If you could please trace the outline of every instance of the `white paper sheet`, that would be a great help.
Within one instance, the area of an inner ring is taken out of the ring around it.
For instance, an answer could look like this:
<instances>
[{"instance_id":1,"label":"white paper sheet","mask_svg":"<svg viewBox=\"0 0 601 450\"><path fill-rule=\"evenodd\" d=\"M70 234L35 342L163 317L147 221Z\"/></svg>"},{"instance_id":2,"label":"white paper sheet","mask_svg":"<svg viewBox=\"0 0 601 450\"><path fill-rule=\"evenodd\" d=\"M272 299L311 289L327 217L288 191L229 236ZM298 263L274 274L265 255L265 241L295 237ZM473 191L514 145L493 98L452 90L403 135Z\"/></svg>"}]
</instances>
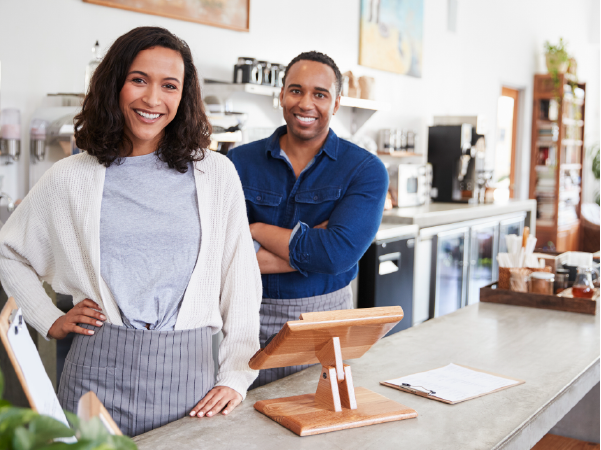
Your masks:
<instances>
[{"instance_id":1,"label":"white paper sheet","mask_svg":"<svg viewBox=\"0 0 601 450\"><path fill-rule=\"evenodd\" d=\"M411 389L415 389L424 392L428 390L436 392L432 395L441 399L453 402L458 402L473 397L489 393L498 389L514 385L520 384L521 382L473 370L453 364L450 364L444 367L387 381L388 383L404 387L401 383L408 383Z\"/></svg>"},{"instance_id":2,"label":"white paper sheet","mask_svg":"<svg viewBox=\"0 0 601 450\"><path fill-rule=\"evenodd\" d=\"M19 309L9 329L8 338L10 344L23 373L36 408L39 413L45 415L50 416L69 426L65 415L60 405L51 382L45 370L36 347L32 340L22 315L21 309Z\"/></svg>"}]
</instances>

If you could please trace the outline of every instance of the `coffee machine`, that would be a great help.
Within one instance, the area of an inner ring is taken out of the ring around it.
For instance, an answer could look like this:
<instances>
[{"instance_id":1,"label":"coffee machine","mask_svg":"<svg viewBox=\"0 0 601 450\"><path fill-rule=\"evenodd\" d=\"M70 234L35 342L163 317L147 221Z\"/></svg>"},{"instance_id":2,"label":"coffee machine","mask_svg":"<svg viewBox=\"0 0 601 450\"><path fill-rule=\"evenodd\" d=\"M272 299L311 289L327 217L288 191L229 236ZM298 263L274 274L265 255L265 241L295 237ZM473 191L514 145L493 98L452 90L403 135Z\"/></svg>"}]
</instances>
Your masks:
<instances>
[{"instance_id":1,"label":"coffee machine","mask_svg":"<svg viewBox=\"0 0 601 450\"><path fill-rule=\"evenodd\" d=\"M429 127L428 154L428 161L432 166L432 188L431 195L434 202L480 202L485 188L481 180L485 172L484 168L486 148L484 135L477 134L476 127L469 123L465 123L457 125L438 125Z\"/></svg>"}]
</instances>

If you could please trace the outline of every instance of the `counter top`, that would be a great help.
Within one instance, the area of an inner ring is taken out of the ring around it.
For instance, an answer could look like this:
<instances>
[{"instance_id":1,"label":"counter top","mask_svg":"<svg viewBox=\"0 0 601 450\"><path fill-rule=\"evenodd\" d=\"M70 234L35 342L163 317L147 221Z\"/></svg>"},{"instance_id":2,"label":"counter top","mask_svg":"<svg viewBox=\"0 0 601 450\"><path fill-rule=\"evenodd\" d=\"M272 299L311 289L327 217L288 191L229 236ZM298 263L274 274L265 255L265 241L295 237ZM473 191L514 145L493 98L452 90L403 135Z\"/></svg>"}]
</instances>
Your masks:
<instances>
[{"instance_id":1,"label":"counter top","mask_svg":"<svg viewBox=\"0 0 601 450\"><path fill-rule=\"evenodd\" d=\"M420 228L416 225L402 225L391 223L381 223L373 242L396 238L413 238L417 237Z\"/></svg>"},{"instance_id":2,"label":"counter top","mask_svg":"<svg viewBox=\"0 0 601 450\"><path fill-rule=\"evenodd\" d=\"M496 215L500 215L523 211L531 212L534 218L536 215L536 200L531 199L527 200L511 200L503 202L488 204L446 203L439 203L433 202L426 205L411 207L396 208L392 210L385 211L382 220L385 223L408 224L413 224L417 225L421 228L443 225L456 222L480 219Z\"/></svg>"},{"instance_id":3,"label":"counter top","mask_svg":"<svg viewBox=\"0 0 601 450\"><path fill-rule=\"evenodd\" d=\"M252 408L257 400L296 395L315 392L321 367L315 366L250 392L245 402L229 415L200 419L187 417L135 438L139 449L205 448L274 450L327 448L336 449L508 449L529 449L599 381L600 328L598 305L596 316L564 312L485 303L478 303L383 339L360 359L350 361L355 386L363 386L416 410L419 414L417 418L312 436L299 437ZM449 405L382 386L378 382L443 366L452 362L524 380L524 384L455 405Z\"/></svg>"}]
</instances>

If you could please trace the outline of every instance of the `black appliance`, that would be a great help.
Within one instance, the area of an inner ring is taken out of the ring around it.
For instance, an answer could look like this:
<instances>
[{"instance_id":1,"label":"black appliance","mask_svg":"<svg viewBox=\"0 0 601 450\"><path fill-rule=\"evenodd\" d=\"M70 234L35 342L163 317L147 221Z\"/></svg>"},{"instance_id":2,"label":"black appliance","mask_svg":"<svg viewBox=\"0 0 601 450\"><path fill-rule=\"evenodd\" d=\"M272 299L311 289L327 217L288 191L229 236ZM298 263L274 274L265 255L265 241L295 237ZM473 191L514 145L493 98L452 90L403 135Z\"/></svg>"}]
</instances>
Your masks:
<instances>
[{"instance_id":1,"label":"black appliance","mask_svg":"<svg viewBox=\"0 0 601 450\"><path fill-rule=\"evenodd\" d=\"M263 84L263 74L262 67L255 58L247 57L239 57L237 63L234 67L233 79L233 83L242 83Z\"/></svg>"},{"instance_id":2,"label":"black appliance","mask_svg":"<svg viewBox=\"0 0 601 450\"><path fill-rule=\"evenodd\" d=\"M411 327L413 320L413 285L415 237L404 235L376 241L371 244L359 263L358 292L358 308L382 307L387 306L401 306L405 317L387 334L390 335Z\"/></svg>"},{"instance_id":3,"label":"black appliance","mask_svg":"<svg viewBox=\"0 0 601 450\"><path fill-rule=\"evenodd\" d=\"M432 166L432 185L431 198L437 202L466 202L475 197L478 187L477 175L483 168L479 167L485 161L479 157L485 153L485 143L484 136L477 134L473 126L468 124L460 125L441 125L429 127L428 154L428 161Z\"/></svg>"}]
</instances>

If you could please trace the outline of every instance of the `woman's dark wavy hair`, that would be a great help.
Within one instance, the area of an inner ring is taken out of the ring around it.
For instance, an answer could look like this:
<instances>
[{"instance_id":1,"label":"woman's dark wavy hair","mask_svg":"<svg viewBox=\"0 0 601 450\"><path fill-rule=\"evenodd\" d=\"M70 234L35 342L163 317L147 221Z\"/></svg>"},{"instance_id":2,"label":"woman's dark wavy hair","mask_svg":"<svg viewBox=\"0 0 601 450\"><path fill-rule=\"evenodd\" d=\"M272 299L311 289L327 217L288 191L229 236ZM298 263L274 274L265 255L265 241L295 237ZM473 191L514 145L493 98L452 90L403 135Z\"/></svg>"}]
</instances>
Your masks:
<instances>
[{"instance_id":1,"label":"woman's dark wavy hair","mask_svg":"<svg viewBox=\"0 0 601 450\"><path fill-rule=\"evenodd\" d=\"M75 136L77 146L97 158L98 162L107 167L114 163L119 164L133 151L133 144L124 132L125 119L119 105L120 91L124 85L129 68L139 52L154 47L164 47L178 52L182 57L184 64L184 80L181 100L175 117L167 126L157 149L158 158L181 173L186 173L189 162L202 160L210 142L211 126L206 115L201 97L201 93L198 75L194 65L190 49L186 43L164 28L156 27L140 27L132 30L117 39L113 44L95 71L91 80L89 90L84 99L81 112L75 117Z\"/></svg>"}]
</instances>

